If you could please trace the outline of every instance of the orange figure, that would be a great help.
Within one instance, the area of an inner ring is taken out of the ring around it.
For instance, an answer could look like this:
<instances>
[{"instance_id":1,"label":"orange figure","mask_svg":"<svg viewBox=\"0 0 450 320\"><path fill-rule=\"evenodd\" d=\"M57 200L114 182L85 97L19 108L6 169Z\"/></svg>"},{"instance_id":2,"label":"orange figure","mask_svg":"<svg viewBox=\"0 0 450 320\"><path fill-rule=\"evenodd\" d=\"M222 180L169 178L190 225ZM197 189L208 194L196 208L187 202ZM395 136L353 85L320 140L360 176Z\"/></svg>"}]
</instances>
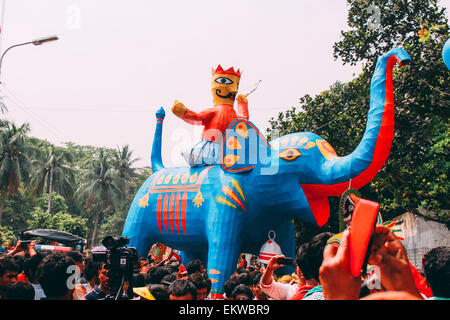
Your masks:
<instances>
[{"instance_id":1,"label":"orange figure","mask_svg":"<svg viewBox=\"0 0 450 320\"><path fill-rule=\"evenodd\" d=\"M198 113L188 109L182 103L177 100L173 103L172 111L176 116L193 125L200 125L205 126L202 135L202 140L194 145L195 146L183 155L188 163L193 166L208 165L220 163L220 150L224 133L231 121L237 118L249 119L248 108L248 101L246 95L237 95L241 72L239 70L235 71L232 67L224 71L220 65L217 68L212 70L212 77L211 88L214 102L214 106ZM234 109L234 102L237 96L237 113Z\"/></svg>"}]
</instances>

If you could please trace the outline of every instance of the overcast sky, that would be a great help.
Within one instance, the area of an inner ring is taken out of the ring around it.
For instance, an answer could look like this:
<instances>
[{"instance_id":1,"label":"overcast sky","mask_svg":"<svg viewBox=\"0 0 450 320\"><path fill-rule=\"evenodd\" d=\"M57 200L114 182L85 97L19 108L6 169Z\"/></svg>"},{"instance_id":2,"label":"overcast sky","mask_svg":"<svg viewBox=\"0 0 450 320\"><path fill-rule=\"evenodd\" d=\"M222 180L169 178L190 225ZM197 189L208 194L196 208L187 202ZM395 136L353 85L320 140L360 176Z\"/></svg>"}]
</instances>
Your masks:
<instances>
[{"instance_id":1,"label":"overcast sky","mask_svg":"<svg viewBox=\"0 0 450 320\"><path fill-rule=\"evenodd\" d=\"M249 97L250 118L264 133L269 124L268 120L293 106L299 106L298 99L308 93L314 95L326 89L336 81L350 81L360 70L360 66L352 67L334 60L332 46L340 37L340 30L346 30L347 7L345 0L234 0L222 1L200 0L168 0L162 1L140 0L6 0L1 42L1 52L12 45L51 35L58 35L58 41L39 46L30 45L12 49L5 57L1 71L1 94L9 110L3 116L19 125L25 122L30 122L32 136L46 139L57 145L68 140L81 145L113 147L129 144L135 157L140 157L139 166L150 165L150 153L155 127L155 111L162 105L166 111L163 135L163 159L166 165L184 165L180 150L201 137L201 127L193 127L174 116L170 110L174 99L179 100L192 110L199 111L213 105L210 87L211 68L221 64L225 69L232 66L243 70L239 91L247 94L260 79L262 84ZM440 5L449 8L450 0L441 0Z\"/></svg>"}]
</instances>

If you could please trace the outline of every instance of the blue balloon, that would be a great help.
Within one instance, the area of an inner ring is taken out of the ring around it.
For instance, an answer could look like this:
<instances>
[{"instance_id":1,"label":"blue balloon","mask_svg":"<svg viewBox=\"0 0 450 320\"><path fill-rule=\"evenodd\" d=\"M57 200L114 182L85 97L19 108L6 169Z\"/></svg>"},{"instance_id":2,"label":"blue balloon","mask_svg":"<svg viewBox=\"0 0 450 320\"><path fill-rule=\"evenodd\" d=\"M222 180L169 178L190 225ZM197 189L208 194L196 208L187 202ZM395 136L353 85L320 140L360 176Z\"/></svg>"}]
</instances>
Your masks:
<instances>
[{"instance_id":1,"label":"blue balloon","mask_svg":"<svg viewBox=\"0 0 450 320\"><path fill-rule=\"evenodd\" d=\"M443 54L442 52L444 62L448 69L450 70L450 37L446 42L443 48Z\"/></svg>"}]
</instances>

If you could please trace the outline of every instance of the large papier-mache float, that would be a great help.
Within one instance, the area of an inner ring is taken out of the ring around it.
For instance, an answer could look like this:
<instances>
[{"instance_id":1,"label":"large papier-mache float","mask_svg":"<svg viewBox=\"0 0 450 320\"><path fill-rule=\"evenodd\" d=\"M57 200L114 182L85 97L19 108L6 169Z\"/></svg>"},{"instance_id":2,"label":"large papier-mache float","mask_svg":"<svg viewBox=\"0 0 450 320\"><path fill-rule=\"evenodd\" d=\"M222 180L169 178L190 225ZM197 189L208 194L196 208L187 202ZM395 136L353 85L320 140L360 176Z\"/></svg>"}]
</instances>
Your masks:
<instances>
[{"instance_id":1,"label":"large papier-mache float","mask_svg":"<svg viewBox=\"0 0 450 320\"><path fill-rule=\"evenodd\" d=\"M364 136L355 150L347 156L339 157L328 143L316 134L307 132L288 134L269 142L254 124L248 120L247 102L245 97L238 98L239 107L237 117L230 120L221 139L218 156L214 154L219 163L214 163L209 157L216 146L209 148L206 154L196 153L206 160L203 164L196 162L184 167L164 167L161 155L161 139L165 113L163 107L156 112L157 123L153 143L151 159L154 172L143 184L135 196L127 217L123 233L144 257L154 243L159 242L182 252L182 259L185 264L196 257L202 260L212 281L212 296L218 298L223 294L223 285L234 271L240 252L256 254L265 241L270 230L276 231L277 241L286 256L295 257L295 236L293 219L298 219L321 227L327 222L330 212L328 196L341 196L350 187L358 189L370 182L385 163L389 154L394 135L394 100L392 74L394 66L399 63L401 67L410 61L409 55L402 49L394 49L379 58L371 81L370 108ZM231 85L228 80L236 82L236 71L221 69L213 75L213 80L220 78L218 85ZM201 119L183 105L176 100L172 111L178 116L200 121L208 118ZM237 87L226 92L213 84L213 94L218 92L222 96L234 99ZM215 106L226 103L219 101Z\"/></svg>"}]
</instances>

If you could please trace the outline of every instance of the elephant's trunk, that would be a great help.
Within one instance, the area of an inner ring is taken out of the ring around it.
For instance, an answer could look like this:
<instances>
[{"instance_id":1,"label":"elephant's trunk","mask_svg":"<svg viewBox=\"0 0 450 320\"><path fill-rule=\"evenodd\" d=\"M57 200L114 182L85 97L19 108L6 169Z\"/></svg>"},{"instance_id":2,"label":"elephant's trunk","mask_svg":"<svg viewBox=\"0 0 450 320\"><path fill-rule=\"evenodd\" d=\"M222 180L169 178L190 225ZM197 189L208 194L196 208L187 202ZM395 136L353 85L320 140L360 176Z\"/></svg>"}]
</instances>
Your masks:
<instances>
[{"instance_id":1,"label":"elephant's trunk","mask_svg":"<svg viewBox=\"0 0 450 320\"><path fill-rule=\"evenodd\" d=\"M402 49L392 49L391 51L379 58L371 82L371 89L370 108L365 132L361 141L357 148L350 155L330 161L324 166L328 167L324 176L323 174L323 184L303 185L306 192L313 194L320 194L326 196L336 196L340 195L349 188L351 180L351 188L358 189L370 182L384 165L388 157L393 139L394 135L394 97L392 75L393 68L397 62L402 66L410 62L410 56Z\"/></svg>"},{"instance_id":2,"label":"elephant's trunk","mask_svg":"<svg viewBox=\"0 0 450 320\"><path fill-rule=\"evenodd\" d=\"M162 162L161 150L162 138L162 131L163 123L165 116L165 112L163 108L161 107L156 113L157 124L156 125L152 148L151 159L152 168L154 172L158 171L164 168L164 166Z\"/></svg>"}]
</instances>

